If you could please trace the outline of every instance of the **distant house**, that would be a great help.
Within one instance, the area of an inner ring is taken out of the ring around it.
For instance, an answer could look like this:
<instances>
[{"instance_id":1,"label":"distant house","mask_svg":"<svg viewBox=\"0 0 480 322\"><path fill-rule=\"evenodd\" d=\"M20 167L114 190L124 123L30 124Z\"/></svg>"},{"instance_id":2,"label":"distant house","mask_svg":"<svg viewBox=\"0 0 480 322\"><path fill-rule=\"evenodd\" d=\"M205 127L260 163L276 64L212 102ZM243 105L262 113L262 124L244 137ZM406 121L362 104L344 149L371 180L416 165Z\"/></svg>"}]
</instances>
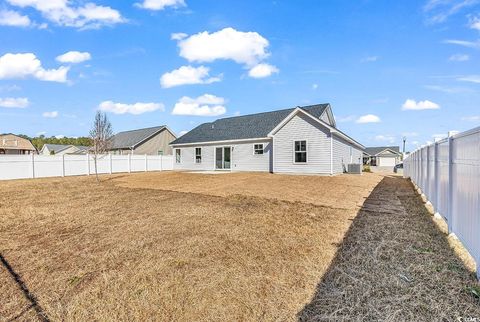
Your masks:
<instances>
[{"instance_id":1,"label":"distant house","mask_svg":"<svg viewBox=\"0 0 480 322\"><path fill-rule=\"evenodd\" d=\"M364 164L373 166L382 167L389 167L393 168L401 161L402 155L400 152L399 146L388 146L384 147L367 147L364 152Z\"/></svg>"},{"instance_id":2,"label":"distant house","mask_svg":"<svg viewBox=\"0 0 480 322\"><path fill-rule=\"evenodd\" d=\"M18 136L13 134L2 134L0 137L0 154L12 154L16 155L21 154L31 154L36 153L36 150L32 143L27 139Z\"/></svg>"},{"instance_id":3,"label":"distant house","mask_svg":"<svg viewBox=\"0 0 480 322\"><path fill-rule=\"evenodd\" d=\"M219 119L213 122L202 124L172 142L175 157L174 170L209 170L258 171L278 173L320 174L332 175L342 173L346 170L349 163L361 164L364 146L359 143L338 129L333 114L330 104L319 104L242 116Z\"/></svg>"},{"instance_id":4,"label":"distant house","mask_svg":"<svg viewBox=\"0 0 480 322\"><path fill-rule=\"evenodd\" d=\"M113 136L110 147L110 152L114 154L136 154L159 155L172 155L172 150L168 143L176 139L175 135L166 125L154 127L121 132L120 132Z\"/></svg>"},{"instance_id":5,"label":"distant house","mask_svg":"<svg viewBox=\"0 0 480 322\"><path fill-rule=\"evenodd\" d=\"M87 154L89 149L92 147L84 146L67 145L53 144L44 144L40 152L41 155L55 155L76 154Z\"/></svg>"}]
</instances>

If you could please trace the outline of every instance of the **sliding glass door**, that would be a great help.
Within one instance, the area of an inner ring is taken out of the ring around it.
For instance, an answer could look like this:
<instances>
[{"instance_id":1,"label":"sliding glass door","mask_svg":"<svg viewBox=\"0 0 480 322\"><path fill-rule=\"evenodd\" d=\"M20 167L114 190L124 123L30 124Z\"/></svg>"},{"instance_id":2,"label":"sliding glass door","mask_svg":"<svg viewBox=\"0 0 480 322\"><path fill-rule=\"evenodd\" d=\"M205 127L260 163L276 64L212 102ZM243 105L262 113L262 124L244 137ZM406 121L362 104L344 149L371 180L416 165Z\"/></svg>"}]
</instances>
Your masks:
<instances>
[{"instance_id":1,"label":"sliding glass door","mask_svg":"<svg viewBox=\"0 0 480 322\"><path fill-rule=\"evenodd\" d=\"M216 169L223 170L227 170L231 169L231 147L217 147L215 151L215 159Z\"/></svg>"}]
</instances>

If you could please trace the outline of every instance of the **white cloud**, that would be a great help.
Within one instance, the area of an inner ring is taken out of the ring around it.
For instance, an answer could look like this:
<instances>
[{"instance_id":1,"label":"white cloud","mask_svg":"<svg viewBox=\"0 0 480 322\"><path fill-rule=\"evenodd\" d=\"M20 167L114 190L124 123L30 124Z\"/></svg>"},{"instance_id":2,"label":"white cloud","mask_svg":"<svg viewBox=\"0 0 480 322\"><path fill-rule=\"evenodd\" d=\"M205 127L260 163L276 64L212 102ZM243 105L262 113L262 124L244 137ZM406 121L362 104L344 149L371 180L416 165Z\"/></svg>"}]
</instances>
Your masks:
<instances>
[{"instance_id":1,"label":"white cloud","mask_svg":"<svg viewBox=\"0 0 480 322\"><path fill-rule=\"evenodd\" d=\"M171 7L175 8L182 7L186 5L184 0L145 0L141 3L136 3L136 7L137 6L144 9L153 10L163 10L167 7Z\"/></svg>"},{"instance_id":2,"label":"white cloud","mask_svg":"<svg viewBox=\"0 0 480 322\"><path fill-rule=\"evenodd\" d=\"M185 130L181 130L183 131L180 131L178 136L180 137L189 132Z\"/></svg>"},{"instance_id":3,"label":"white cloud","mask_svg":"<svg viewBox=\"0 0 480 322\"><path fill-rule=\"evenodd\" d=\"M394 136L390 135L378 135L373 138L377 141L383 142L387 142L391 144L394 143L395 143L396 139Z\"/></svg>"},{"instance_id":4,"label":"white cloud","mask_svg":"<svg viewBox=\"0 0 480 322\"><path fill-rule=\"evenodd\" d=\"M480 122L480 115L476 115L474 116L470 116L460 118L464 121L475 122Z\"/></svg>"},{"instance_id":5,"label":"white cloud","mask_svg":"<svg viewBox=\"0 0 480 322\"><path fill-rule=\"evenodd\" d=\"M416 102L415 100L411 99L407 99L403 105L402 106L402 110L428 110L439 109L440 107L439 105L433 102L428 100L420 101Z\"/></svg>"},{"instance_id":6,"label":"white cloud","mask_svg":"<svg viewBox=\"0 0 480 322\"><path fill-rule=\"evenodd\" d=\"M39 136L47 134L47 132L45 131L39 131L41 132L37 132L36 135L37 136Z\"/></svg>"},{"instance_id":7,"label":"white cloud","mask_svg":"<svg viewBox=\"0 0 480 322\"><path fill-rule=\"evenodd\" d=\"M432 24L442 23L446 21L449 17L458 13L462 10L466 8L474 5L479 2L476 0L429 0L424 7L424 11L428 14L427 23Z\"/></svg>"},{"instance_id":8,"label":"white cloud","mask_svg":"<svg viewBox=\"0 0 480 322\"><path fill-rule=\"evenodd\" d=\"M350 122L355 120L356 118L356 116L354 115L348 115L350 116L345 116L341 117L343 116L336 118L337 123L338 122Z\"/></svg>"},{"instance_id":9,"label":"white cloud","mask_svg":"<svg viewBox=\"0 0 480 322\"><path fill-rule=\"evenodd\" d=\"M425 88L436 91L438 91L450 94L465 93L472 92L472 90L468 88L460 87L454 87L435 85L426 85Z\"/></svg>"},{"instance_id":10,"label":"white cloud","mask_svg":"<svg viewBox=\"0 0 480 322\"><path fill-rule=\"evenodd\" d=\"M188 37L188 34L184 33L172 33L171 36L171 40L180 40L185 38Z\"/></svg>"},{"instance_id":11,"label":"white cloud","mask_svg":"<svg viewBox=\"0 0 480 322\"><path fill-rule=\"evenodd\" d=\"M70 51L56 57L56 60L62 63L79 63L90 60L91 58L91 54L87 52L71 51Z\"/></svg>"},{"instance_id":12,"label":"white cloud","mask_svg":"<svg viewBox=\"0 0 480 322\"><path fill-rule=\"evenodd\" d=\"M435 142L443 139L448 137L448 135L446 134L435 134L433 135L432 136L432 137L434 141Z\"/></svg>"},{"instance_id":13,"label":"white cloud","mask_svg":"<svg viewBox=\"0 0 480 322\"><path fill-rule=\"evenodd\" d=\"M217 60L232 60L240 64L244 64L250 67L254 66L269 56L267 49L269 41L256 32L241 32L229 27L213 33L201 32L182 39L177 42L180 49L180 56L191 62L211 62Z\"/></svg>"},{"instance_id":14,"label":"white cloud","mask_svg":"<svg viewBox=\"0 0 480 322\"><path fill-rule=\"evenodd\" d=\"M271 76L274 73L278 73L279 69L276 67L272 65L264 63L262 63L255 66L251 69L249 71L248 75L253 78L263 78Z\"/></svg>"},{"instance_id":15,"label":"white cloud","mask_svg":"<svg viewBox=\"0 0 480 322\"><path fill-rule=\"evenodd\" d=\"M23 27L27 27L31 25L31 22L28 16L22 15L19 13L15 11L9 10L1 10L0 13L0 25L8 26Z\"/></svg>"},{"instance_id":16,"label":"white cloud","mask_svg":"<svg viewBox=\"0 0 480 322\"><path fill-rule=\"evenodd\" d=\"M0 107L9 108L25 108L29 105L29 101L28 98L12 98L8 97L6 98L0 98Z\"/></svg>"},{"instance_id":17,"label":"white cloud","mask_svg":"<svg viewBox=\"0 0 480 322\"><path fill-rule=\"evenodd\" d=\"M60 139L65 138L65 135L56 135L55 138Z\"/></svg>"},{"instance_id":18,"label":"white cloud","mask_svg":"<svg viewBox=\"0 0 480 322\"><path fill-rule=\"evenodd\" d=\"M474 83L480 83L480 75L468 75L466 76L462 76L457 78L458 81L462 81Z\"/></svg>"},{"instance_id":19,"label":"white cloud","mask_svg":"<svg viewBox=\"0 0 480 322\"><path fill-rule=\"evenodd\" d=\"M362 124L369 123L377 123L381 122L381 120L378 116L371 114L366 114L368 115L360 116L356 121L356 123Z\"/></svg>"},{"instance_id":20,"label":"white cloud","mask_svg":"<svg viewBox=\"0 0 480 322\"><path fill-rule=\"evenodd\" d=\"M318 84L312 84L312 90L317 90L318 88Z\"/></svg>"},{"instance_id":21,"label":"white cloud","mask_svg":"<svg viewBox=\"0 0 480 322\"><path fill-rule=\"evenodd\" d=\"M360 61L365 63L368 62L374 62L378 61L380 57L378 56L369 56L364 58Z\"/></svg>"},{"instance_id":22,"label":"white cloud","mask_svg":"<svg viewBox=\"0 0 480 322\"><path fill-rule=\"evenodd\" d=\"M46 118L54 118L58 117L59 114L58 111L52 111L50 112L46 112L42 113L42 116Z\"/></svg>"},{"instance_id":23,"label":"white cloud","mask_svg":"<svg viewBox=\"0 0 480 322\"><path fill-rule=\"evenodd\" d=\"M461 62L468 61L470 58L470 56L466 54L456 54L451 56L450 55L449 60L452 61Z\"/></svg>"},{"instance_id":24,"label":"white cloud","mask_svg":"<svg viewBox=\"0 0 480 322\"><path fill-rule=\"evenodd\" d=\"M474 17L470 19L470 28L473 29L480 31L480 18L478 17Z\"/></svg>"},{"instance_id":25,"label":"white cloud","mask_svg":"<svg viewBox=\"0 0 480 322\"><path fill-rule=\"evenodd\" d=\"M47 70L43 68L39 59L32 53L26 53L16 54L8 53L0 57L0 79L21 79L29 77L33 77L43 81L63 82L67 82L67 74L70 68L62 66L57 69L51 69Z\"/></svg>"},{"instance_id":26,"label":"white cloud","mask_svg":"<svg viewBox=\"0 0 480 322\"><path fill-rule=\"evenodd\" d=\"M451 39L449 40L445 40L444 43L457 45L470 48L480 48L480 41L471 41L459 40Z\"/></svg>"},{"instance_id":27,"label":"white cloud","mask_svg":"<svg viewBox=\"0 0 480 322\"><path fill-rule=\"evenodd\" d=\"M183 97L176 103L172 112L173 115L181 115L204 116L217 116L222 115L226 113L225 102L224 98L215 96L210 94L205 94L196 98L192 98L185 96Z\"/></svg>"},{"instance_id":28,"label":"white cloud","mask_svg":"<svg viewBox=\"0 0 480 322\"><path fill-rule=\"evenodd\" d=\"M28 7L32 7L41 13L44 18L58 25L63 26L74 27L83 29L90 28L98 28L107 25L112 25L124 22L127 22L118 11L107 6L99 6L93 3L89 2L77 7L70 5L74 1L66 0L7 0L11 5L23 8Z\"/></svg>"},{"instance_id":29,"label":"white cloud","mask_svg":"<svg viewBox=\"0 0 480 322\"><path fill-rule=\"evenodd\" d=\"M191 84L209 84L215 82L221 81L221 75L214 77L209 77L209 68L202 66L197 67L187 66L183 66L178 69L166 73L161 76L160 80L162 88L170 88L176 86Z\"/></svg>"},{"instance_id":30,"label":"white cloud","mask_svg":"<svg viewBox=\"0 0 480 322\"><path fill-rule=\"evenodd\" d=\"M164 111L164 105L160 103L142 103L140 102L132 104L116 103L112 101L105 101L100 103L98 109L105 112L110 112L116 114L126 114L126 113L130 114L137 115L158 110Z\"/></svg>"}]
</instances>

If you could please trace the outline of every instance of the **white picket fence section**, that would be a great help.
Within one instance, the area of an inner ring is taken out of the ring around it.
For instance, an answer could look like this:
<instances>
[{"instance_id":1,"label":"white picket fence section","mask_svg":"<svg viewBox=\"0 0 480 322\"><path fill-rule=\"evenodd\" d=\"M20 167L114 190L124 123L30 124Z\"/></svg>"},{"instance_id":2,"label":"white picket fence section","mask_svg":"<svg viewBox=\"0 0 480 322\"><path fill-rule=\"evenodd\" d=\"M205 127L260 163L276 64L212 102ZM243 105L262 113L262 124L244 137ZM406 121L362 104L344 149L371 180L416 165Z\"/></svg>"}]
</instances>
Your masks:
<instances>
[{"instance_id":1,"label":"white picket fence section","mask_svg":"<svg viewBox=\"0 0 480 322\"><path fill-rule=\"evenodd\" d=\"M95 174L95 165L93 155L62 155L58 156L30 155L0 155L0 180L54 177L58 177ZM173 170L173 156L147 155L99 155L97 161L97 170L99 174L124 173L137 172L156 171Z\"/></svg>"},{"instance_id":2,"label":"white picket fence section","mask_svg":"<svg viewBox=\"0 0 480 322\"><path fill-rule=\"evenodd\" d=\"M432 204L436 212L444 218L448 225L448 229L458 237L476 261L477 265L477 275L480 279L480 145L480 127L463 132L421 148L410 154L404 161L404 177L409 178L413 181Z\"/></svg>"}]
</instances>

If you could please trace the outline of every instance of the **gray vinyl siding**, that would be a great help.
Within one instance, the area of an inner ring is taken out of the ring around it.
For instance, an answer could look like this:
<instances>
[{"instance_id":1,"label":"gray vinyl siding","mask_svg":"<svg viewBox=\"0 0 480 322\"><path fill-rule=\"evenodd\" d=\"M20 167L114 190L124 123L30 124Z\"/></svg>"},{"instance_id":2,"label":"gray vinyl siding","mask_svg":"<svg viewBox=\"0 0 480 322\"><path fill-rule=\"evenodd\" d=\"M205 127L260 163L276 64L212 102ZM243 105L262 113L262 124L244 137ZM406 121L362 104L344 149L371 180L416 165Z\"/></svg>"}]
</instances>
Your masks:
<instances>
[{"instance_id":1,"label":"gray vinyl siding","mask_svg":"<svg viewBox=\"0 0 480 322\"><path fill-rule=\"evenodd\" d=\"M208 144L181 146L173 147L173 154L175 159L175 149L181 149L181 164L174 163L174 170L196 170L200 171L211 170L215 170L215 148L219 147L228 146L233 148L232 152L231 167L231 171L248 171L271 172L271 165L272 145L271 140L258 140L260 141L239 142L224 144ZM264 155L254 155L254 144L261 144L264 143ZM195 148L199 147L202 148L202 162L199 164L195 162Z\"/></svg>"},{"instance_id":2,"label":"gray vinyl siding","mask_svg":"<svg viewBox=\"0 0 480 322\"><path fill-rule=\"evenodd\" d=\"M297 173L320 174L330 174L330 139L329 130L324 127L307 116L297 114L288 122L274 135L273 144L274 155L273 162L273 172L278 173ZM294 140L307 140L307 163L294 163Z\"/></svg>"},{"instance_id":3,"label":"gray vinyl siding","mask_svg":"<svg viewBox=\"0 0 480 322\"><path fill-rule=\"evenodd\" d=\"M354 145L335 135L333 135L333 169L335 174L343 173L345 168L346 170L349 163L361 163L362 151L360 150Z\"/></svg>"}]
</instances>

